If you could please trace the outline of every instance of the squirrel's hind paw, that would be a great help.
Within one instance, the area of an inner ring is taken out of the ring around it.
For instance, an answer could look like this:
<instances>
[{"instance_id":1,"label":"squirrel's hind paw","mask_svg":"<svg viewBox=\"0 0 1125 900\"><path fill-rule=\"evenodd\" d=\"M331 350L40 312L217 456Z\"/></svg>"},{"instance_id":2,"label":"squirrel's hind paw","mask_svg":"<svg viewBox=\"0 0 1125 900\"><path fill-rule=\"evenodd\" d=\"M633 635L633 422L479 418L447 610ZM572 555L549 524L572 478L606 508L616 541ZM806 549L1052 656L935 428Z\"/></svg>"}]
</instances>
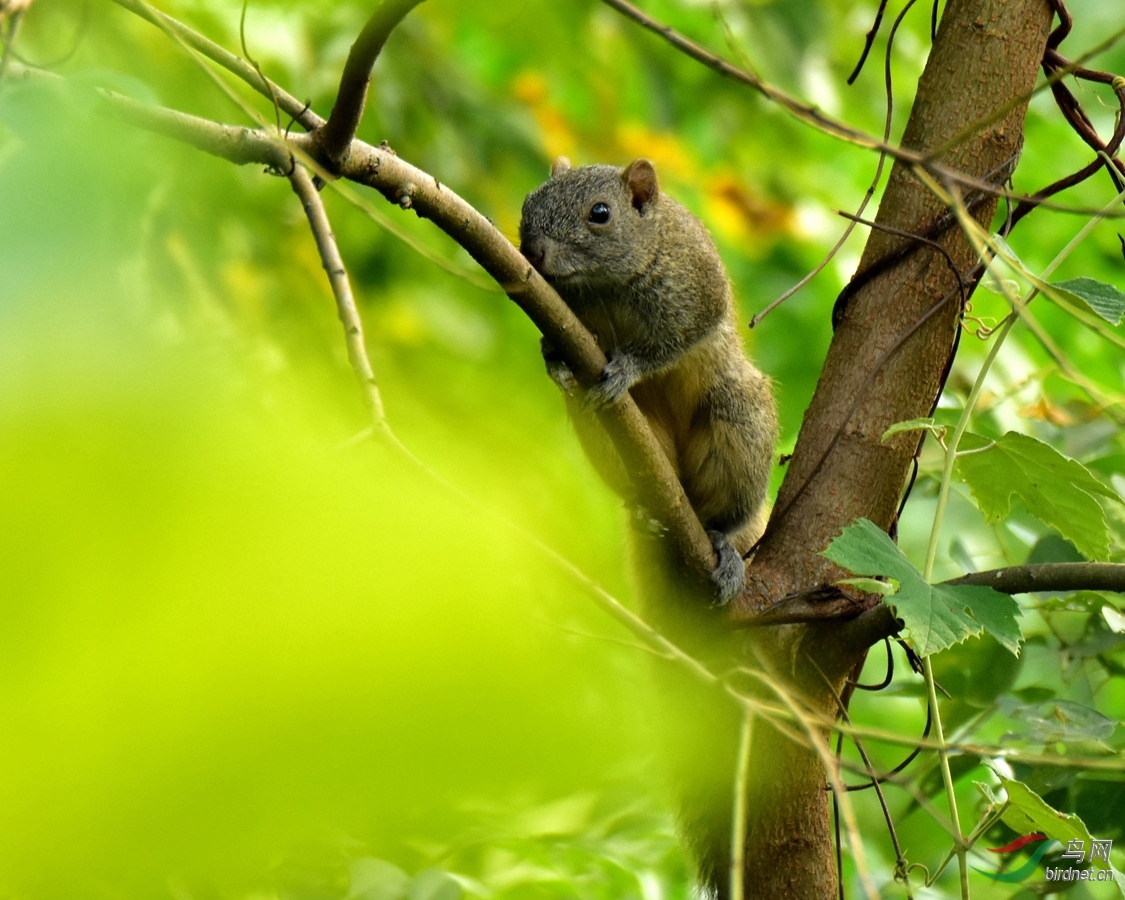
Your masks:
<instances>
[{"instance_id":1,"label":"squirrel's hind paw","mask_svg":"<svg viewBox=\"0 0 1125 900\"><path fill-rule=\"evenodd\" d=\"M709 531L708 535L718 556L718 563L710 576L718 591L718 600L717 605L722 606L744 591L746 584L744 561L728 535L715 531Z\"/></svg>"}]
</instances>

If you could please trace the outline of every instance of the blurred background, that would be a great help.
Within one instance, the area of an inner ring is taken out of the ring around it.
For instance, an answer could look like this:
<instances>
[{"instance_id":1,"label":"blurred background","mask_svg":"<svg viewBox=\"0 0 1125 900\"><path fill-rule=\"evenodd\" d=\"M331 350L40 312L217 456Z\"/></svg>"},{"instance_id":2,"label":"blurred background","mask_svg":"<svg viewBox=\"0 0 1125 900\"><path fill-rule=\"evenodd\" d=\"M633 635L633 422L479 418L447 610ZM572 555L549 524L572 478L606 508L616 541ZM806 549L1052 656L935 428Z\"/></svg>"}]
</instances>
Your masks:
<instances>
[{"instance_id":1,"label":"blurred background","mask_svg":"<svg viewBox=\"0 0 1125 900\"><path fill-rule=\"evenodd\" d=\"M690 897L690 882L656 752L650 660L519 529L528 530L633 606L622 509L585 461L541 362L535 328L443 234L363 189L322 192L366 322L368 344L393 429L426 464L471 501L372 441L354 440L367 424L316 248L288 182L95 115L83 86L96 85L223 122L253 124L179 45L122 7L92 0L38 0L24 12L9 64L46 66L73 82L72 89L0 84L0 898L222 898ZM876 156L812 131L742 87L721 79L597 2L483 4L430 0L406 18L378 61L360 138L389 145L465 197L515 240L522 200L563 153L576 164L654 159L664 186L710 226L733 278L743 322L804 276L839 237L873 177ZM946 731L1040 749L1120 750L1115 724L1125 713L1123 638L1096 596L1029 602L1022 623L1029 644L1018 661L990 639L973 640L937 657L938 678L953 695ZM875 15L875 3L651 0L646 11L868 133L883 131L885 29L855 86L845 86ZM973 430L1034 433L1125 490L1122 430L1018 328L996 365ZM270 77L326 115L348 50L371 4L255 0L246 11L245 46ZM865 236L857 232L821 275L745 335L751 356L774 378L789 453L831 337L830 306L856 266ZM937 577L1021 561L1079 558L1072 547L1015 504L1010 519L990 525L958 486L938 558ZM1097 838L1122 838L1123 775L1053 768L1017 771L1058 807L1079 811ZM1089 154L1043 91L1033 99L1015 189L1033 191L1086 163ZM1067 356L1111 397L1123 393L1123 350L1044 301L1035 311ZM919 687L901 659L891 691L855 700L856 720L917 737L926 718ZM900 135L929 46L929 6L909 12L895 40L893 139ZM1014 231L1010 245L1039 272L1085 223L1083 217L1039 210ZM1125 285L1119 221L1106 220L1056 274ZM950 844L935 820L902 792L889 794L910 859L936 865ZM932 518L940 448L930 439L899 539L920 563ZM240 3L190 0L160 7L238 53ZM1072 0L1075 28L1064 49L1075 58L1121 25L1118 4ZM855 795L873 869L888 896L901 896L875 797ZM955 419L988 345L966 333L938 418ZM1076 88L1103 135L1113 130L1112 94ZM1103 174L1060 199L1099 208L1114 196ZM971 781L995 780L975 759L958 758L966 810L979 803ZM1004 298L978 290L971 313L987 323L1005 314ZM1073 732L1035 731L1061 700L1072 704ZM1110 502L1111 558L1121 559L1125 515ZM980 897L1010 897L1023 889L972 876ZM939 790L935 768L923 759L912 771L925 794ZM219 74L246 103L273 120L268 102ZM903 748L871 745L878 766L894 766ZM1125 72L1120 45L1091 64ZM864 680L881 680L885 656L877 650Z\"/></svg>"}]
</instances>

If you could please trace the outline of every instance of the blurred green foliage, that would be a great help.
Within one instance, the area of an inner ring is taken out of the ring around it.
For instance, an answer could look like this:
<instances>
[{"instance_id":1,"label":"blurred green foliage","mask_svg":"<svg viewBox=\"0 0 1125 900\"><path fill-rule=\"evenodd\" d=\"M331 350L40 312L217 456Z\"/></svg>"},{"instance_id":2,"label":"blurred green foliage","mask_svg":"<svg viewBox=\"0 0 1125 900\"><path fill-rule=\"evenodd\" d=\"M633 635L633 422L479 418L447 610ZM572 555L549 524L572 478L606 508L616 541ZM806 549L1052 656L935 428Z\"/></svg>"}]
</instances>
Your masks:
<instances>
[{"instance_id":1,"label":"blurred green foliage","mask_svg":"<svg viewBox=\"0 0 1125 900\"><path fill-rule=\"evenodd\" d=\"M368 342L393 427L420 458L476 501L468 502L393 453L352 439L366 424L316 250L288 183L95 116L81 93L0 83L0 866L0 897L385 898L689 897L690 884L660 777L646 655L506 520L531 531L627 602L632 597L619 505L587 466L539 359L535 330L507 299L433 264L331 189L323 193L366 320ZM360 137L393 148L463 195L514 238L522 199L560 153L580 164L652 157L665 187L708 222L728 263L745 320L810 270L843 230L832 210L855 209L875 169L875 156L818 134L682 56L596 2L481 4L431 0L397 29L378 64ZM1125 639L1111 614L1119 597L1021 598L1026 646L1018 661L987 636L936 656L937 678L951 691L946 730L976 741L1116 754L1125 707ZM768 79L874 134L883 128L882 39L855 87L844 86L874 15L875 3L722 0L720 19L700 3L653 0L646 10L723 53L745 56ZM122 8L89 0L38 0L25 15L15 50L72 78L226 122L251 124L178 45ZM1125 487L1122 430L1019 328L1001 355L972 428L987 438L1028 432L1083 463L1120 493ZM246 47L270 76L326 114L349 46L371 5L257 1L246 12ZM746 336L751 354L777 382L786 451L792 447L830 338L829 310L863 247L857 233L824 273ZM1005 521L989 525L960 485L948 513L936 576L1016 562L1076 558L1076 552L1016 502ZM1012 771L1057 808L1080 813L1096 838L1122 839L1122 773L1019 765ZM1087 151L1042 92L1033 99L1016 189L1032 191L1087 162ZM1075 366L1113 398L1125 391L1122 349L1042 299L1033 310ZM891 691L855 697L855 721L918 736L926 716L917 681L901 660ZM928 8L907 16L894 47L894 135L900 134L929 44ZM1120 224L1107 219L1057 274L1123 285ZM932 518L940 448L929 438L899 536L906 554L921 559ZM1085 220L1039 210L1009 240L1032 269L1040 272ZM909 858L935 865L950 845L940 825L905 793L888 790ZM187 0L162 7L234 51L241 6L229 0ZM893 856L874 796L854 794L877 881L894 897ZM937 418L955 419L987 345L967 333ZM1073 56L1119 26L1112 4L1074 0ZM368 198L453 269L472 271L470 259L430 226ZM967 820L982 803L971 781L998 781L974 758L954 759ZM1084 85L1080 96L1103 134L1113 128L1110 95ZM1103 206L1113 194L1102 176L1060 198L1075 205ZM1121 559L1125 511L1109 501L1110 559ZM929 797L941 786L926 754L907 773ZM1005 313L1004 299L978 291L972 313L988 323ZM894 766L903 748L871 742L877 766ZM1016 889L973 878L979 897L1007 897ZM1117 46L1095 64L1125 72L1125 50ZM222 76L269 121L269 104ZM874 651L864 681L880 680L885 655ZM1046 733L1064 710L1078 732Z\"/></svg>"}]
</instances>

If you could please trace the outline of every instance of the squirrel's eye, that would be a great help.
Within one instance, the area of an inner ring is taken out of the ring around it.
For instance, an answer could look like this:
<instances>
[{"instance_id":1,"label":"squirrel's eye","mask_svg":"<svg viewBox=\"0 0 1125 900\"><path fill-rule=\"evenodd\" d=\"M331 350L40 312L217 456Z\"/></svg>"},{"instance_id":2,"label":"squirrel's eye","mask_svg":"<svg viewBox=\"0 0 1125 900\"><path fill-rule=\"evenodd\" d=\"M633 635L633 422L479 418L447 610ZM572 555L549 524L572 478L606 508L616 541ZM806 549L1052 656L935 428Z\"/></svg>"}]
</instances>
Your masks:
<instances>
[{"instance_id":1,"label":"squirrel's eye","mask_svg":"<svg viewBox=\"0 0 1125 900\"><path fill-rule=\"evenodd\" d=\"M594 205L591 210L589 216L589 221L595 224L605 224L610 220L611 212L607 204L599 202Z\"/></svg>"}]
</instances>

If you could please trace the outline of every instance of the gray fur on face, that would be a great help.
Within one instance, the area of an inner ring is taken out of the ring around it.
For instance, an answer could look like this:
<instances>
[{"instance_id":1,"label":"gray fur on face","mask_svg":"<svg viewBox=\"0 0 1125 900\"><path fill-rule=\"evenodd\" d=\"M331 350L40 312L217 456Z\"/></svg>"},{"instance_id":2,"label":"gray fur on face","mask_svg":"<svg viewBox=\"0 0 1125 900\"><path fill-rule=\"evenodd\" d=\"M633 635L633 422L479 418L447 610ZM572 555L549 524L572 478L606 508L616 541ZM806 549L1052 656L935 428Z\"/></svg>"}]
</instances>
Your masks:
<instances>
[{"instance_id":1,"label":"gray fur on face","mask_svg":"<svg viewBox=\"0 0 1125 900\"><path fill-rule=\"evenodd\" d=\"M623 179L624 170L606 164L586 167L563 169L529 195L524 203L520 229L521 249L546 278L558 286L610 286L633 280L651 264L656 246L653 236L659 227L661 207L657 196L639 206L635 205L633 192ZM608 208L609 220L603 223L592 221L591 214L599 203ZM638 253L638 248L652 248L650 253Z\"/></svg>"}]
</instances>

